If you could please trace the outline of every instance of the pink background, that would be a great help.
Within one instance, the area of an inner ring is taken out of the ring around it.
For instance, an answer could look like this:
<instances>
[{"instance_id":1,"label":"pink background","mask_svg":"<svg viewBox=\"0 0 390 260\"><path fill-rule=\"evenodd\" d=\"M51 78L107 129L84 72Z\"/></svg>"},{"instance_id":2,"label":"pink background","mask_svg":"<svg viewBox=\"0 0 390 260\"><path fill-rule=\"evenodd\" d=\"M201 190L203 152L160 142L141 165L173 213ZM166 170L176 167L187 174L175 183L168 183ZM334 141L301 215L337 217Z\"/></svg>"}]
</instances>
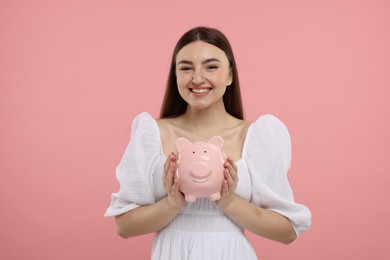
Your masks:
<instances>
[{"instance_id":1,"label":"pink background","mask_svg":"<svg viewBox=\"0 0 390 260\"><path fill-rule=\"evenodd\" d=\"M312 229L291 245L286 246L248 234L260 259L390 259L390 252L387 248L389 231L390 159L390 104L390 2L385 0L275 1L45 1L0 1L0 207L0 259L148 259L153 235L122 240L114 232L114 220L102 217L110 201L110 193L119 189L113 172L128 142L132 117L143 111L158 115L166 80L171 53L178 38L187 30L199 24L221 28L231 41L238 63L247 119L252 120L265 113L274 114L286 123L291 133L293 145L293 162L290 177L297 201L309 206L313 214Z\"/></svg>"}]
</instances>

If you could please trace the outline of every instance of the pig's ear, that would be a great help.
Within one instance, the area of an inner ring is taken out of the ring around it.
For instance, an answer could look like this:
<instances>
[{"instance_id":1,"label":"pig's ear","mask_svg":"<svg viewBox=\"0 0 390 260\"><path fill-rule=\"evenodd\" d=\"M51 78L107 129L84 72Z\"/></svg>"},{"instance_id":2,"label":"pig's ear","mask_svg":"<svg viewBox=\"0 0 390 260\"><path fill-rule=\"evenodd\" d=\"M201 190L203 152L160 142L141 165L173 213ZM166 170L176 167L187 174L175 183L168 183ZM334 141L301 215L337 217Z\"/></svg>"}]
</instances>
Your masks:
<instances>
[{"instance_id":1,"label":"pig's ear","mask_svg":"<svg viewBox=\"0 0 390 260\"><path fill-rule=\"evenodd\" d=\"M185 147L192 144L188 139L181 137L177 139L175 143L177 151L180 153Z\"/></svg>"},{"instance_id":2,"label":"pig's ear","mask_svg":"<svg viewBox=\"0 0 390 260\"><path fill-rule=\"evenodd\" d=\"M216 146L217 146L221 151L224 143L224 142L223 138L219 136L212 136L214 137L210 138L208 142Z\"/></svg>"}]
</instances>

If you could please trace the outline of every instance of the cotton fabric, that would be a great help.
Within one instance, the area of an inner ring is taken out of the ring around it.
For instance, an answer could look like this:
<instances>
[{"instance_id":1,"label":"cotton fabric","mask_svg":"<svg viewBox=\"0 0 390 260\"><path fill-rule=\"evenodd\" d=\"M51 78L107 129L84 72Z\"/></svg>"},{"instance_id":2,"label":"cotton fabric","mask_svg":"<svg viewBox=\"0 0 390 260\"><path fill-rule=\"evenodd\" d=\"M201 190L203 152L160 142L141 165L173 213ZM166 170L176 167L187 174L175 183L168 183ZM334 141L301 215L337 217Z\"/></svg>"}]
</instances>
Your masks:
<instances>
[{"instance_id":1,"label":"cotton fabric","mask_svg":"<svg viewBox=\"0 0 390 260\"><path fill-rule=\"evenodd\" d=\"M277 117L270 115L262 115L248 127L241 158L236 163L238 169L239 181L235 191L238 196L260 207L274 211L289 219L298 237L309 228L311 223L311 214L308 208L294 201L293 194L287 176L291 161L291 145L289 133L285 125ZM156 233L152 248L152 259L182 260L189 259L217 260L222 259L246 259L250 260L257 259L255 252L245 235L243 229L230 220L215 203L206 198L200 198L192 203L187 203L183 210L163 229ZM116 216L141 206L154 203L167 195L162 182L163 166L167 158L163 153L160 137L160 131L156 121L148 112L142 112L133 121L131 139L121 160L116 170L116 176L120 185L119 191L112 194L110 205L105 214L106 217Z\"/></svg>"}]
</instances>

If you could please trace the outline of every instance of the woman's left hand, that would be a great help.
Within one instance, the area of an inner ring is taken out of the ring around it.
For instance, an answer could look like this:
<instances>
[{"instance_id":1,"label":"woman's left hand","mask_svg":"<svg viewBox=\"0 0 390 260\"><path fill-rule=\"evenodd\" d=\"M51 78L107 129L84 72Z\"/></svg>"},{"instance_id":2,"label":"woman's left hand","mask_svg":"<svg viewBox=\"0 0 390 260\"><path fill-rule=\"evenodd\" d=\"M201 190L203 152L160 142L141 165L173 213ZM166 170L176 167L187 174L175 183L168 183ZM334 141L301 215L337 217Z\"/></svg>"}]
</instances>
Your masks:
<instances>
[{"instance_id":1,"label":"woman's left hand","mask_svg":"<svg viewBox=\"0 0 390 260\"><path fill-rule=\"evenodd\" d=\"M228 156L224 164L224 174L225 178L222 185L221 196L220 200L216 201L217 205L223 209L225 207L231 203L234 199L236 195L235 194L235 189L236 189L239 178L238 177L237 167L235 163L232 158Z\"/></svg>"}]
</instances>

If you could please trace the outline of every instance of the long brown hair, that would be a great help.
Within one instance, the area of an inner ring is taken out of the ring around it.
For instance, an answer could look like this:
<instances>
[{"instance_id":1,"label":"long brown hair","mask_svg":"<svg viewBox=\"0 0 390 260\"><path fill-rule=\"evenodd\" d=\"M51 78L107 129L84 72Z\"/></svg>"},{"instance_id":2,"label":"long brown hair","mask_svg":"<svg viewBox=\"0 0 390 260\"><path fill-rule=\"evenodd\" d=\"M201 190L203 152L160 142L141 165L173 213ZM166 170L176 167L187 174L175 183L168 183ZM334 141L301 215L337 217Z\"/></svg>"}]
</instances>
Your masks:
<instances>
[{"instance_id":1,"label":"long brown hair","mask_svg":"<svg viewBox=\"0 0 390 260\"><path fill-rule=\"evenodd\" d=\"M174 50L164 97L160 113L160 118L165 118L176 117L185 113L187 106L187 104L184 99L180 96L177 85L175 68L176 70L176 56L181 49L188 44L195 41L203 41L219 48L225 52L229 61L230 68L233 76L233 80L230 86L228 86L223 97L223 99L226 111L231 115L239 119L244 119L243 110L237 68L232 49L228 40L224 34L217 29L205 27L197 27L190 30L183 35L179 40Z\"/></svg>"}]
</instances>

